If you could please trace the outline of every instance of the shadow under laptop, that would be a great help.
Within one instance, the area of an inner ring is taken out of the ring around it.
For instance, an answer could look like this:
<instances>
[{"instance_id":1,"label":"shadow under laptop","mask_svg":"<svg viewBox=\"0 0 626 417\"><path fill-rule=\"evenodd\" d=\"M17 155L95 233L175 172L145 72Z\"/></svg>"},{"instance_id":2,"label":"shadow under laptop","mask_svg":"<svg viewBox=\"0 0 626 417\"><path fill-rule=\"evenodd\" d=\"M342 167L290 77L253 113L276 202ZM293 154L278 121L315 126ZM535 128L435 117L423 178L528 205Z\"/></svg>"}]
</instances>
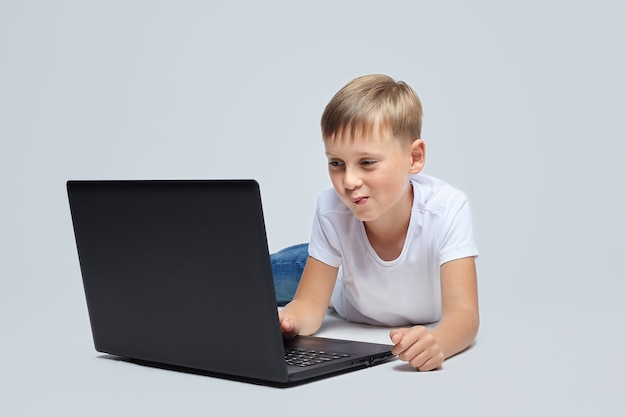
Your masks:
<instances>
[{"instance_id":1,"label":"shadow under laptop","mask_svg":"<svg viewBox=\"0 0 626 417\"><path fill-rule=\"evenodd\" d=\"M326 379L330 376L336 377L343 374L350 373L351 370L342 370L329 374L318 377L295 382L284 383L278 383L274 382L218 373L191 368L136 359L107 354L102 354L97 358L118 362L122 362L139 366L146 367L195 375L251 384L261 386L265 386L277 388L292 388L309 384L309 383Z\"/></svg>"}]
</instances>

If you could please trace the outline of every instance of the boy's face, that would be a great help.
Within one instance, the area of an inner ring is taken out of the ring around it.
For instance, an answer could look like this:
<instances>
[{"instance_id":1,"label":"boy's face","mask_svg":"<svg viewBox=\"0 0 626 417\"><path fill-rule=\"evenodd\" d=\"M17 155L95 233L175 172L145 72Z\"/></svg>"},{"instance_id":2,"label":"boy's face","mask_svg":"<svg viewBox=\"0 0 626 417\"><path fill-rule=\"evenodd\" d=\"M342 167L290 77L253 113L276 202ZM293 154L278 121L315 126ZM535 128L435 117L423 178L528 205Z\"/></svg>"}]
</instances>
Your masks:
<instances>
[{"instance_id":1,"label":"boy's face","mask_svg":"<svg viewBox=\"0 0 626 417\"><path fill-rule=\"evenodd\" d=\"M374 128L365 133L335 135L324 140L326 152L329 163L329 176L338 195L359 220L366 222L381 220L405 219L409 215L412 202L412 191L409 185L409 175L420 171L423 166L424 152L423 142L419 139L410 144L405 140L393 137L387 130Z\"/></svg>"}]
</instances>

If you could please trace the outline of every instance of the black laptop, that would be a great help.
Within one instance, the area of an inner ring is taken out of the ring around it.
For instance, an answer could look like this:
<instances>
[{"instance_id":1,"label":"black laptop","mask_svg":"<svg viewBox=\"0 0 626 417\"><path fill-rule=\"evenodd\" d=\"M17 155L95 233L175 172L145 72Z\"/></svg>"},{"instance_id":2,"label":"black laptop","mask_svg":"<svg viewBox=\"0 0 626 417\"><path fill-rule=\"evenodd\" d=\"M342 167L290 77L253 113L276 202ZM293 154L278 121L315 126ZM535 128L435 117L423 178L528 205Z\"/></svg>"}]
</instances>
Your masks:
<instances>
[{"instance_id":1,"label":"black laptop","mask_svg":"<svg viewBox=\"0 0 626 417\"><path fill-rule=\"evenodd\" d=\"M285 386L376 364L391 358L390 345L302 336L284 342L280 330L259 187L255 180L128 180L124 181L67 181L67 188L78 254L93 337L96 350L145 364L270 385Z\"/></svg>"}]
</instances>

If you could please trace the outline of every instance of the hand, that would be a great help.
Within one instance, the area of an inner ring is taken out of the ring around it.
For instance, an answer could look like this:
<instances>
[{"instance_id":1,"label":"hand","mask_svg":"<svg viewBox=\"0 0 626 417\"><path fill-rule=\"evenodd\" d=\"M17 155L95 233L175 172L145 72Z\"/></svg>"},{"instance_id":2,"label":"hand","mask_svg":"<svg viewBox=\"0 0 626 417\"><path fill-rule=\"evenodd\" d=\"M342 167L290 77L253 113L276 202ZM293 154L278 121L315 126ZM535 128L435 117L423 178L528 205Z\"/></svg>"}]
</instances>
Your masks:
<instances>
[{"instance_id":1,"label":"hand","mask_svg":"<svg viewBox=\"0 0 626 417\"><path fill-rule=\"evenodd\" d=\"M293 318L288 313L281 310L278 312L281 329L284 338L288 338L287 339L295 337L298 333L298 329Z\"/></svg>"},{"instance_id":2,"label":"hand","mask_svg":"<svg viewBox=\"0 0 626 417\"><path fill-rule=\"evenodd\" d=\"M415 326L410 328L400 328L391 330L390 335L391 340L395 346L391 349L392 353L398 355L399 359L406 361L415 368L421 371L429 371L439 368L442 364L445 358L443 350L436 339L426 327L422 326Z\"/></svg>"}]
</instances>

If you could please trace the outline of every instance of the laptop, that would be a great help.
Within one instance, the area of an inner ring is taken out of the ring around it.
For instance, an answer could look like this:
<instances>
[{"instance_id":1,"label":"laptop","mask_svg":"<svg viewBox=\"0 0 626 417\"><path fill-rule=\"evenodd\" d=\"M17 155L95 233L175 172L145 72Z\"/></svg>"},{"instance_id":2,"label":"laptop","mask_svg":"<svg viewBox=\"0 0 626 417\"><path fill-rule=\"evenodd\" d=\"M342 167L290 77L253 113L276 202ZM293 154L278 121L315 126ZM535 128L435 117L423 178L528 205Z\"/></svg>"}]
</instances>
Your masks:
<instances>
[{"instance_id":1,"label":"laptop","mask_svg":"<svg viewBox=\"0 0 626 417\"><path fill-rule=\"evenodd\" d=\"M255 180L125 180L107 181L69 180L66 186L95 350L143 364L268 385L289 386L381 363L393 357L390 345L304 336L284 341L280 329L259 186Z\"/></svg>"}]
</instances>

